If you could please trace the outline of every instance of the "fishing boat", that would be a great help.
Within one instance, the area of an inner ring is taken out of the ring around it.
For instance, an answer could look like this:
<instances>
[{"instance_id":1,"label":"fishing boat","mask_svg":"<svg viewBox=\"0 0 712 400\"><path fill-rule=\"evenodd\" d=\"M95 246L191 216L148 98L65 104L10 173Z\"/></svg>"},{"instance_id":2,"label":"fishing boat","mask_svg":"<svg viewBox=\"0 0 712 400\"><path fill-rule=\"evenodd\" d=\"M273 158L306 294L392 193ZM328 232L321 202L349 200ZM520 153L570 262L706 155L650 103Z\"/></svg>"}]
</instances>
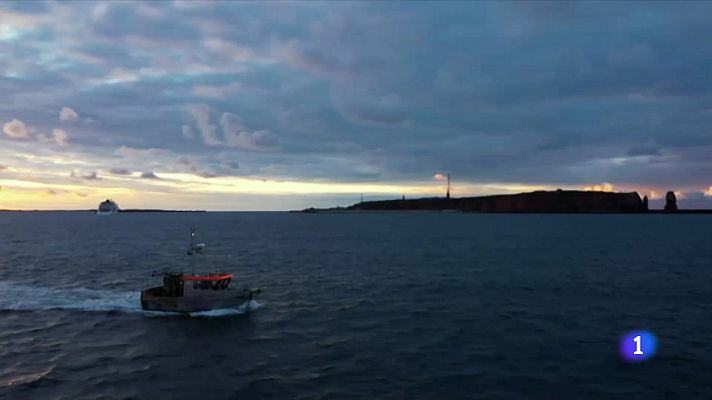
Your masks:
<instances>
[{"instance_id":1,"label":"fishing boat","mask_svg":"<svg viewBox=\"0 0 712 400\"><path fill-rule=\"evenodd\" d=\"M260 294L261 289L234 289L231 285L234 278L233 274L224 272L204 274L185 274L181 272L163 272L155 275L163 276L163 285L149 288L142 291L140 298L143 310L187 313L239 307L246 304L249 308L250 301ZM196 233L195 229L191 229L191 238L188 256L202 254L205 244L195 242Z\"/></svg>"}]
</instances>

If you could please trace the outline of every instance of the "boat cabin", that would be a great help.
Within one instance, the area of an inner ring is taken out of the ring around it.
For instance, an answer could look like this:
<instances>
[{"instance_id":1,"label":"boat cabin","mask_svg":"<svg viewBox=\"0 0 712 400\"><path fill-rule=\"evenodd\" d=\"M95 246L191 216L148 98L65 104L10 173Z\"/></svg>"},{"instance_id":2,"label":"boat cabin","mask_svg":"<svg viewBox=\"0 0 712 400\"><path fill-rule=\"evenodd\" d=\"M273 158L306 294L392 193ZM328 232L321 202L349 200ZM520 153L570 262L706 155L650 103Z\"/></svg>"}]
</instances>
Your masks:
<instances>
[{"instance_id":1,"label":"boat cabin","mask_svg":"<svg viewBox=\"0 0 712 400\"><path fill-rule=\"evenodd\" d=\"M182 276L182 280L185 282L192 282L192 288L195 290L218 290L227 289L233 277L233 274L222 273L217 274L195 275Z\"/></svg>"},{"instance_id":2,"label":"boat cabin","mask_svg":"<svg viewBox=\"0 0 712 400\"><path fill-rule=\"evenodd\" d=\"M179 297L205 294L206 291L219 291L228 289L230 283L233 277L233 274L221 273L197 275L193 274L189 275L184 275L181 273L168 272L163 274L163 286L149 289L154 296Z\"/></svg>"}]
</instances>

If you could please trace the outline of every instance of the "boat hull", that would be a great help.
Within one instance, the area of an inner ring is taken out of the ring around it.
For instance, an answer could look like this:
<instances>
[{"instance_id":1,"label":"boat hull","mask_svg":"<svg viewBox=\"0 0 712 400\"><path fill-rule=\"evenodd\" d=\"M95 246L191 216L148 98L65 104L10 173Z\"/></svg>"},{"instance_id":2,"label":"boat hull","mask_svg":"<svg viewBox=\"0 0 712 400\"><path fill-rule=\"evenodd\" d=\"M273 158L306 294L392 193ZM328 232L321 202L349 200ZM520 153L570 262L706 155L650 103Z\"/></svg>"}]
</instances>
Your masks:
<instances>
[{"instance_id":1,"label":"boat hull","mask_svg":"<svg viewBox=\"0 0 712 400\"><path fill-rule=\"evenodd\" d=\"M147 289L142 291L141 296L141 305L144 310L155 311L186 313L238 307L252 300L260 293L260 289L246 289L240 290L228 289L216 291L207 290L203 293L186 296L163 296L155 294L162 292L162 287L158 287Z\"/></svg>"},{"instance_id":2,"label":"boat hull","mask_svg":"<svg viewBox=\"0 0 712 400\"><path fill-rule=\"evenodd\" d=\"M105 216L117 214L117 212L115 211L96 211L96 215L103 216Z\"/></svg>"}]
</instances>

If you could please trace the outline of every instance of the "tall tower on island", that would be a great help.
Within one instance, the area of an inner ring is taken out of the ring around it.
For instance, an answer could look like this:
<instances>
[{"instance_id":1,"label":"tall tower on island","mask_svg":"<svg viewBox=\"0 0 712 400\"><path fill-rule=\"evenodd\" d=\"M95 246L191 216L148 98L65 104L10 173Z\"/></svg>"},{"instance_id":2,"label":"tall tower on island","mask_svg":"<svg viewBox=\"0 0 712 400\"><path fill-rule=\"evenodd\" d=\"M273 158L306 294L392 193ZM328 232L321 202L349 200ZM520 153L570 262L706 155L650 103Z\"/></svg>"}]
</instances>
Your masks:
<instances>
[{"instance_id":1,"label":"tall tower on island","mask_svg":"<svg viewBox=\"0 0 712 400\"><path fill-rule=\"evenodd\" d=\"M447 187L446 198L449 199L450 197L450 175L448 172L447 177Z\"/></svg>"}]
</instances>

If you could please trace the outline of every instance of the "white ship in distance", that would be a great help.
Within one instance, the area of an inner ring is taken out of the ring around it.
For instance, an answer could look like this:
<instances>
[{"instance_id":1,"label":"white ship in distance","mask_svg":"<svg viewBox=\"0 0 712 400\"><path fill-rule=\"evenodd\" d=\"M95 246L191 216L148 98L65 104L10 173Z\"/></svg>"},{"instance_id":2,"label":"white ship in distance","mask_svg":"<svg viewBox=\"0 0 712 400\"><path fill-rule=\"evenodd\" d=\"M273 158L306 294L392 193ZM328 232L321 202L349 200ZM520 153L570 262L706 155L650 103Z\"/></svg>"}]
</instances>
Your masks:
<instances>
[{"instance_id":1,"label":"white ship in distance","mask_svg":"<svg viewBox=\"0 0 712 400\"><path fill-rule=\"evenodd\" d=\"M99 215L110 215L118 213L119 209L118 205L113 201L109 199L106 199L106 200L100 203L98 208L96 212L98 216Z\"/></svg>"}]
</instances>

